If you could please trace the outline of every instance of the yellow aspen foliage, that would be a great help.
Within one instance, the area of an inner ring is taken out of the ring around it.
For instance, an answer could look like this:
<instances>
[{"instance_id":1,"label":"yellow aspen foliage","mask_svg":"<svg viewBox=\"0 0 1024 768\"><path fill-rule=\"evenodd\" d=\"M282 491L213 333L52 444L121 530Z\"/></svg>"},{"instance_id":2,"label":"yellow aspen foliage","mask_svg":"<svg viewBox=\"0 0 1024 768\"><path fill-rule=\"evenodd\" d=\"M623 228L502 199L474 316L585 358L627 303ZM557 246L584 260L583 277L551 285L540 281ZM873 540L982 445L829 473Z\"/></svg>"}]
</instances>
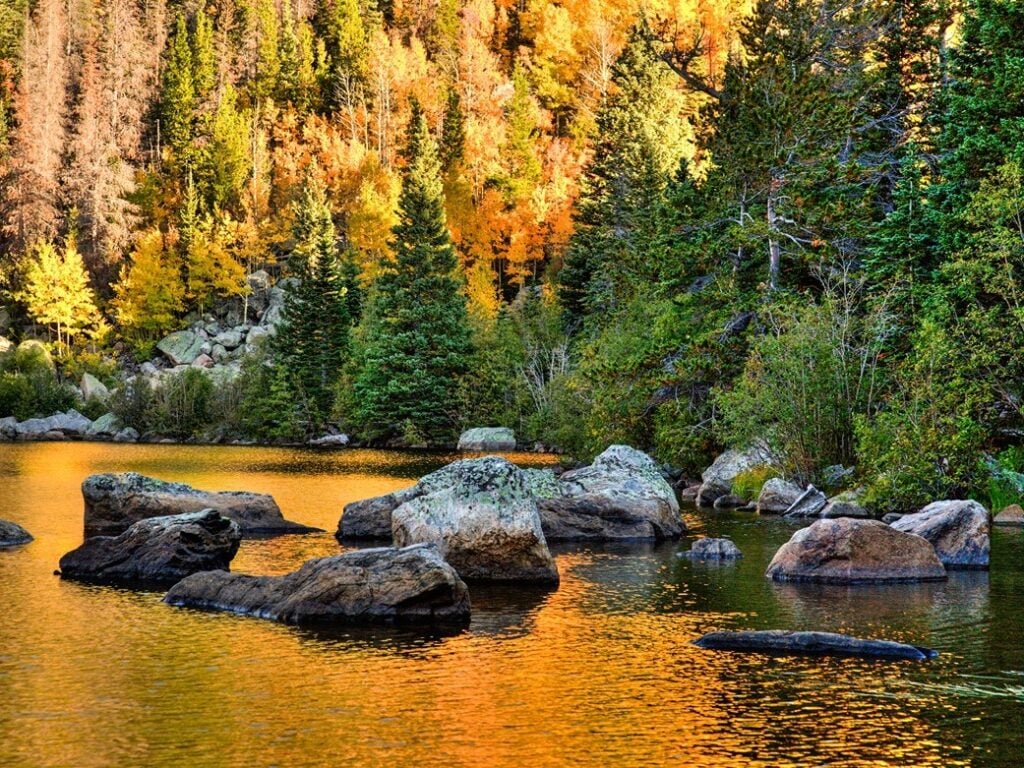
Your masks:
<instances>
[{"instance_id":1,"label":"yellow aspen foliage","mask_svg":"<svg viewBox=\"0 0 1024 768\"><path fill-rule=\"evenodd\" d=\"M189 244L186 255L187 283L189 296L203 313L217 298L239 297L248 292L245 267L237 247L240 233L237 224L228 216L219 221L208 221L196 231Z\"/></svg>"},{"instance_id":2,"label":"yellow aspen foliage","mask_svg":"<svg viewBox=\"0 0 1024 768\"><path fill-rule=\"evenodd\" d=\"M165 243L165 237L158 229L150 228L141 234L116 287L112 308L116 319L126 337L142 345L172 328L177 315L182 311L185 293L179 262L172 242Z\"/></svg>"},{"instance_id":3,"label":"yellow aspen foliage","mask_svg":"<svg viewBox=\"0 0 1024 768\"><path fill-rule=\"evenodd\" d=\"M23 289L18 296L35 322L46 325L55 334L58 350L63 351L76 335L91 328L97 329L102 319L96 305L94 291L89 287L87 272L74 240L70 238L61 252L49 242L41 241L31 248Z\"/></svg>"}]
</instances>

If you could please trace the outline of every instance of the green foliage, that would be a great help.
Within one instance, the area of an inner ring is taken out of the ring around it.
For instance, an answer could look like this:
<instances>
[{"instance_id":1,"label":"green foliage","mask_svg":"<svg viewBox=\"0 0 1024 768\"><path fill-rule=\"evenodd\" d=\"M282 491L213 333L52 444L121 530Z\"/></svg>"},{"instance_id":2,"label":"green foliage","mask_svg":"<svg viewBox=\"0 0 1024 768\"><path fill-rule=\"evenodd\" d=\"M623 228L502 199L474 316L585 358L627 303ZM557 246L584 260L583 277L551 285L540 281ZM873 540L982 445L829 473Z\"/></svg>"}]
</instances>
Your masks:
<instances>
[{"instance_id":1,"label":"green foliage","mask_svg":"<svg viewBox=\"0 0 1024 768\"><path fill-rule=\"evenodd\" d=\"M353 382L356 407L350 418L372 439L400 437L406 423L412 423L428 443L450 444L458 424L457 403L458 380L466 371L471 350L463 285L457 274L457 262L446 220L437 149L421 110L415 109L405 149L408 162L399 202L399 222L394 229L394 261L384 266L370 299L358 374Z\"/></svg>"},{"instance_id":2,"label":"green foliage","mask_svg":"<svg viewBox=\"0 0 1024 768\"><path fill-rule=\"evenodd\" d=\"M183 371L166 375L153 392L152 407L146 419L152 431L179 439L190 439L211 428L213 420L214 383L204 371L196 368L189 368Z\"/></svg>"},{"instance_id":3,"label":"green foliage","mask_svg":"<svg viewBox=\"0 0 1024 768\"><path fill-rule=\"evenodd\" d=\"M984 462L985 471L989 474L988 487L988 506L993 513L997 513L1006 507L1013 504L1021 505L1024 501L1024 446L1010 446L999 453L994 459Z\"/></svg>"},{"instance_id":4,"label":"green foliage","mask_svg":"<svg viewBox=\"0 0 1024 768\"><path fill-rule=\"evenodd\" d=\"M155 405L155 397L153 389L148 379L140 375L126 382L112 393L109 404L109 409L117 418L123 427L130 427L142 434L149 432L152 425L152 416Z\"/></svg>"},{"instance_id":5,"label":"green foliage","mask_svg":"<svg viewBox=\"0 0 1024 768\"><path fill-rule=\"evenodd\" d=\"M276 441L290 441L300 439L305 431L302 414L294 396L287 370L282 365L276 365L263 352L257 352L243 359L241 374L239 378L240 396L238 425L241 433L250 439Z\"/></svg>"},{"instance_id":6,"label":"green foliage","mask_svg":"<svg viewBox=\"0 0 1024 768\"><path fill-rule=\"evenodd\" d=\"M778 470L770 466L760 466L742 472L734 478L732 485L732 494L748 502L757 499L765 483L769 480L779 476Z\"/></svg>"},{"instance_id":7,"label":"green foliage","mask_svg":"<svg viewBox=\"0 0 1024 768\"><path fill-rule=\"evenodd\" d=\"M160 112L161 118L161 133L164 140L180 160L187 160L187 151L193 136L196 104L196 91L193 68L193 57L186 17L178 14L173 34L169 40L162 75Z\"/></svg>"},{"instance_id":8,"label":"green foliage","mask_svg":"<svg viewBox=\"0 0 1024 768\"><path fill-rule=\"evenodd\" d=\"M68 410L76 404L75 392L67 385L60 382L52 362L41 344L19 347L0 356L0 418L13 416L19 420L37 417L43 417Z\"/></svg>"}]
</instances>

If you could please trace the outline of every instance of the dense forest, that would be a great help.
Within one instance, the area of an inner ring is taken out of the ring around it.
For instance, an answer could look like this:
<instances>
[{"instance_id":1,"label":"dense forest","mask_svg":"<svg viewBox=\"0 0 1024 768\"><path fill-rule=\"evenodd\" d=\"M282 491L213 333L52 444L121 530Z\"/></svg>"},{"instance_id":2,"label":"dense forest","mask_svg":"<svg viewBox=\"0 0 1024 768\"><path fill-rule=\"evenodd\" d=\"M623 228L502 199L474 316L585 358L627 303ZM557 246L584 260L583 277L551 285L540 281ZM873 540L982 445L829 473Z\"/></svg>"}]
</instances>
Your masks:
<instances>
[{"instance_id":1,"label":"dense forest","mask_svg":"<svg viewBox=\"0 0 1024 768\"><path fill-rule=\"evenodd\" d=\"M31 415L71 404L67 382L88 371L113 385L153 354L157 340L247 296L257 271L288 290L277 332L249 350L229 378L188 370L156 392L138 375L114 393L120 418L185 438L209 427L259 440L285 440L335 427L374 444L445 445L462 427L501 423L521 436L584 459L616 441L636 445L693 474L724 446L763 445L785 475L808 483L835 465L854 466L873 506L892 510L958 494L1005 493L1021 469L1024 319L1024 6L1011 0L815 0L596 2L537 0L7 0L0 8L0 276L6 336L44 338L57 365L22 349L0 361L0 415Z\"/></svg>"}]
</instances>

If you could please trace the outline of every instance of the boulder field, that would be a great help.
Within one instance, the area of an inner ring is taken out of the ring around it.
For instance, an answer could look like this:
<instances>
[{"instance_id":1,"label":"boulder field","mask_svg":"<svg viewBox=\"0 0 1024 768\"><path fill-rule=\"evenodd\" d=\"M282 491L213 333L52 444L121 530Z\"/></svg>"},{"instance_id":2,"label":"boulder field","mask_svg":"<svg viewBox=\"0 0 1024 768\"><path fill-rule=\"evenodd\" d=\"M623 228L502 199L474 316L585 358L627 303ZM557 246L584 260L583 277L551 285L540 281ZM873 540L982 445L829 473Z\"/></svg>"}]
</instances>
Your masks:
<instances>
[{"instance_id":1,"label":"boulder field","mask_svg":"<svg viewBox=\"0 0 1024 768\"><path fill-rule=\"evenodd\" d=\"M212 509L198 512L139 520L118 536L96 536L88 539L78 548L64 555L59 563L62 578L109 583L133 583L172 584L194 573L213 570L227 570L238 549L242 536L238 525Z\"/></svg>"},{"instance_id":2,"label":"boulder field","mask_svg":"<svg viewBox=\"0 0 1024 768\"><path fill-rule=\"evenodd\" d=\"M309 561L296 571L282 576L255 576L215 571L194 574L174 585L164 597L164 602L176 606L235 612L295 625L325 626L330 625L467 626L471 617L468 587L433 545L418 545L400 549L388 548L365 549Z\"/></svg>"},{"instance_id":3,"label":"boulder field","mask_svg":"<svg viewBox=\"0 0 1024 768\"><path fill-rule=\"evenodd\" d=\"M244 536L253 536L311 532L319 530L286 520L272 497L265 494L242 492L211 492L199 490L182 483L169 482L134 473L91 475L82 483L82 490L85 506L85 531L87 536L119 534L139 520L211 509L236 522Z\"/></svg>"},{"instance_id":4,"label":"boulder field","mask_svg":"<svg viewBox=\"0 0 1024 768\"><path fill-rule=\"evenodd\" d=\"M443 498L450 505L456 498L466 509L480 493L502 495L506 491L493 484L506 482L515 485L507 491L518 498L529 494L538 510L544 537L548 541L656 539L677 538L685 529L675 494L650 457L627 446L612 446L594 460L592 465L557 476L549 470L522 470L494 473L486 471L477 473L474 467L496 461L509 463L503 459L488 457L457 462L425 477L413 487L379 497L351 503L345 507L336 536L341 541L369 538L390 538L394 532L392 522L396 510L422 497ZM477 486L474 477L487 478L485 487ZM454 486L455 490L440 494L444 486Z\"/></svg>"}]
</instances>

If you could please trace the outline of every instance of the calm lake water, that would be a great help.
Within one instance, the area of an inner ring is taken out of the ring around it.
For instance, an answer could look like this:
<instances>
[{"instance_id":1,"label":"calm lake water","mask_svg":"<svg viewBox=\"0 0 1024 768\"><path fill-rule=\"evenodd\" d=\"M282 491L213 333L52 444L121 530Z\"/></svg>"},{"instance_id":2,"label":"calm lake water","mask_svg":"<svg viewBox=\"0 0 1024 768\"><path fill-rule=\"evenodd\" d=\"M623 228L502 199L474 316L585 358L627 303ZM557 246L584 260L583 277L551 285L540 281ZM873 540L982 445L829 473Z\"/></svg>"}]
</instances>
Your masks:
<instances>
[{"instance_id":1,"label":"calm lake water","mask_svg":"<svg viewBox=\"0 0 1024 768\"><path fill-rule=\"evenodd\" d=\"M160 603L161 594L64 583L52 574L61 555L81 543L81 480L92 472L133 470L210 489L241 489L272 493L288 518L328 530L323 534L243 542L232 570L277 574L339 549L332 535L344 503L400 488L454 457L356 450L328 453L262 448L36 444L0 446L0 517L22 524L36 536L34 544L0 553L0 766L555 766L1019 766L1024 764L1024 700L974 690L1024 688L1024 538L1019 528L994 531L992 572L956 574L945 584L849 588L775 585L762 578L767 561L794 528L748 515L686 514L692 535L731 535L746 555L737 565L700 565L675 557L691 540L656 546L567 547L556 550L562 585L554 592L472 589L474 617L469 630L448 638L377 632L314 633L250 618L172 608ZM699 650L689 643L705 631L743 628L812 628L906 641L938 648L942 656L928 663L742 656Z\"/></svg>"}]
</instances>

